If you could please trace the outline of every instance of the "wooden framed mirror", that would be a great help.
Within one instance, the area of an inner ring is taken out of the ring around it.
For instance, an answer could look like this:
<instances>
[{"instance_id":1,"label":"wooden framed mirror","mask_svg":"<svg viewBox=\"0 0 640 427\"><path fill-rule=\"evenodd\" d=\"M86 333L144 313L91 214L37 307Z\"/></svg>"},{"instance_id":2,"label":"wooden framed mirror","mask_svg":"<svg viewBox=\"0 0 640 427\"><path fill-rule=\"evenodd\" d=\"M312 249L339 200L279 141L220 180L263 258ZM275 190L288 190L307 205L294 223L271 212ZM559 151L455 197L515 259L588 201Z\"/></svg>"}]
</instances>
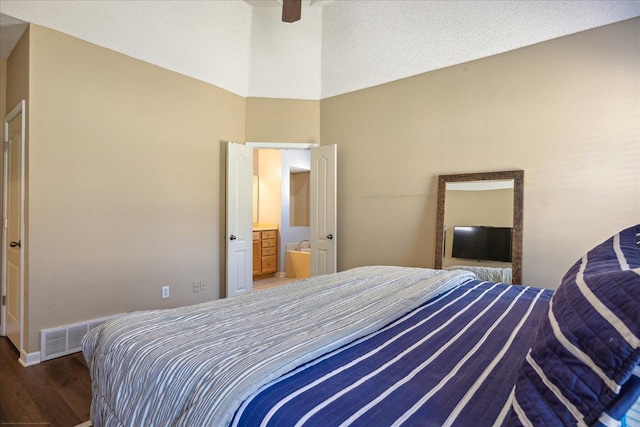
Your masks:
<instances>
[{"instance_id":1,"label":"wooden framed mirror","mask_svg":"<svg viewBox=\"0 0 640 427\"><path fill-rule=\"evenodd\" d=\"M468 263L477 266L500 267L511 268L511 283L522 284L522 236L523 214L523 190L524 170L511 170L509 171L440 175L438 181L438 189L435 269L441 269L455 265ZM511 228L511 261L477 260L465 255L467 259L453 258L452 254L454 231L456 227L460 230L484 228ZM447 207L453 212L445 212Z\"/></svg>"}]
</instances>

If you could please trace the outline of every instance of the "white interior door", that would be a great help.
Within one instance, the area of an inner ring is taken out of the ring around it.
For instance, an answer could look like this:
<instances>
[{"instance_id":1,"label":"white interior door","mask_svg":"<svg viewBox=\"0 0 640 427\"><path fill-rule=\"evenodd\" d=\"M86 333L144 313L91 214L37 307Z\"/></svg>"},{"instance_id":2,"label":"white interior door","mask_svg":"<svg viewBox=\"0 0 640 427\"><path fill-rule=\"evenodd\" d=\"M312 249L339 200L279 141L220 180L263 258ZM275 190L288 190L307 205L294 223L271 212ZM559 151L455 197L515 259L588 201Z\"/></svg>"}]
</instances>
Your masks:
<instances>
[{"instance_id":1,"label":"white interior door","mask_svg":"<svg viewBox=\"0 0 640 427\"><path fill-rule=\"evenodd\" d=\"M24 311L23 307L24 245L24 225L23 221L24 201L24 153L23 138L25 122L24 117L24 100L4 119L4 143L3 234L2 240L3 250L3 270L2 281L3 295L2 318L2 333L7 336L17 349L22 350L22 327Z\"/></svg>"},{"instance_id":2,"label":"white interior door","mask_svg":"<svg viewBox=\"0 0 640 427\"><path fill-rule=\"evenodd\" d=\"M311 268L311 275L313 276L337 272L337 169L337 146L334 144L311 148L310 198Z\"/></svg>"},{"instance_id":3,"label":"white interior door","mask_svg":"<svg viewBox=\"0 0 640 427\"><path fill-rule=\"evenodd\" d=\"M253 174L253 148L240 144L227 142L226 211L227 215L226 220L227 263L226 268L226 296L230 297L252 291L252 258L253 240L252 236L253 188L252 180Z\"/></svg>"}]
</instances>

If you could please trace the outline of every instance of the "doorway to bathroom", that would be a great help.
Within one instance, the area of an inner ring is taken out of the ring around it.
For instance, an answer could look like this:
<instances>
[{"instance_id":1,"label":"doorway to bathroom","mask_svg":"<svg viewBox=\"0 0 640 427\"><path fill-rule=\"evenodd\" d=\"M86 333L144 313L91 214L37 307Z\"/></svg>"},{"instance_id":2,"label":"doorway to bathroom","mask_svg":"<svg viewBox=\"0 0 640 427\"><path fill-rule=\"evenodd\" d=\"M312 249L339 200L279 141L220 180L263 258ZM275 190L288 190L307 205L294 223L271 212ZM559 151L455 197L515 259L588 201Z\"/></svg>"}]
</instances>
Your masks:
<instances>
[{"instance_id":1,"label":"doorway to bathroom","mask_svg":"<svg viewBox=\"0 0 640 427\"><path fill-rule=\"evenodd\" d=\"M252 171L254 148L308 149L311 155L309 195L310 203L309 207L311 270L312 277L337 272L337 211L336 207L337 173L337 148L335 144L320 146L313 144L292 144L251 143L239 144L227 141L226 178L226 283L225 295L229 297L252 291L253 286L252 263L254 258L250 248L256 237L263 240L259 246L268 250L264 253L269 256L283 248L279 231L280 223L267 223L267 228L252 229ZM277 259L266 257L261 265L276 272L272 262L278 263ZM276 189L274 197L279 193Z\"/></svg>"},{"instance_id":2,"label":"doorway to bathroom","mask_svg":"<svg viewBox=\"0 0 640 427\"><path fill-rule=\"evenodd\" d=\"M254 288L270 287L311 276L310 232L310 180L311 160L310 151L304 149L254 148L253 157L253 216L254 232L265 234L265 230L273 230L276 237L276 247L260 248L266 243L259 238L254 241ZM262 266L267 266L266 274Z\"/></svg>"}]
</instances>

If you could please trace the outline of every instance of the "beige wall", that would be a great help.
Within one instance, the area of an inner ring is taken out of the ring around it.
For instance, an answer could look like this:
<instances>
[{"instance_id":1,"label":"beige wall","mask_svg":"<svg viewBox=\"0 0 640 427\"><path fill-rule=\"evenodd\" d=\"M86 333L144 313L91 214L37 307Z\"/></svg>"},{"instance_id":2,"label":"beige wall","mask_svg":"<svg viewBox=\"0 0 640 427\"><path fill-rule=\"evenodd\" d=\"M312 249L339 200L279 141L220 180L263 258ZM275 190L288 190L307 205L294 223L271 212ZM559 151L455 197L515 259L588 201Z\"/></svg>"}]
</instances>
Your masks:
<instances>
[{"instance_id":1,"label":"beige wall","mask_svg":"<svg viewBox=\"0 0 640 427\"><path fill-rule=\"evenodd\" d=\"M323 144L338 143L338 269L370 264L392 264L429 267L434 265L437 185L438 174L524 169L524 242L523 279L525 284L555 288L564 272L581 254L613 233L640 220L640 99L640 19L633 19L498 55L335 97L321 100L321 138Z\"/></svg>"},{"instance_id":2,"label":"beige wall","mask_svg":"<svg viewBox=\"0 0 640 427\"><path fill-rule=\"evenodd\" d=\"M28 198L29 190L29 166L28 162L29 154L30 126L30 85L29 76L31 64L30 49L31 29L28 27L7 60L6 110L7 114L23 100L26 100L25 134L22 139L25 146L25 193L24 218L25 228L24 232L25 242L29 242L29 225L30 221L29 212L30 203ZM22 249L24 253L24 302L23 323L25 331L29 330L31 323L31 315L33 311L30 304L32 300L31 290L29 284L29 262L30 246L22 244ZM29 335L24 332L24 346L28 345Z\"/></svg>"},{"instance_id":3,"label":"beige wall","mask_svg":"<svg viewBox=\"0 0 640 427\"><path fill-rule=\"evenodd\" d=\"M447 231L446 235L445 252L443 259L443 267L455 265L474 265L503 267L509 267L511 263L494 262L452 258L453 236L453 230L455 226L478 226L513 227L513 206L514 200L513 189L487 190L478 191L450 190L446 190L444 224Z\"/></svg>"},{"instance_id":4,"label":"beige wall","mask_svg":"<svg viewBox=\"0 0 640 427\"><path fill-rule=\"evenodd\" d=\"M290 226L303 226L308 227L310 222L310 214L309 210L310 206L310 172L298 172L296 173L290 173L289 175L290 199L289 197L290 213L289 218Z\"/></svg>"},{"instance_id":5,"label":"beige wall","mask_svg":"<svg viewBox=\"0 0 640 427\"><path fill-rule=\"evenodd\" d=\"M307 100L279 99L259 98L248 97L246 101L246 140L254 142L272 142L319 143L320 127L319 101Z\"/></svg>"},{"instance_id":6,"label":"beige wall","mask_svg":"<svg viewBox=\"0 0 640 427\"><path fill-rule=\"evenodd\" d=\"M259 183L258 198L258 222L265 224L281 224L281 206L282 202L281 191L281 184L282 180L281 173L281 151L270 149L260 149L258 157L258 179Z\"/></svg>"},{"instance_id":7,"label":"beige wall","mask_svg":"<svg viewBox=\"0 0 640 427\"><path fill-rule=\"evenodd\" d=\"M29 82L30 60L30 28L27 29L12 52L7 62L7 73L6 110L7 113L13 109L22 99L29 100ZM30 107L27 104L27 109Z\"/></svg>"},{"instance_id":8,"label":"beige wall","mask_svg":"<svg viewBox=\"0 0 640 427\"><path fill-rule=\"evenodd\" d=\"M318 142L338 144L339 269L370 264L433 266L437 174L513 169L525 169L524 278L527 284L555 287L561 274L582 252L621 228L640 220L640 132L639 127L640 19L636 19L472 62L321 101L246 99L220 89L33 24L7 66L7 108L25 96L30 119L28 188L29 256L28 352L39 351L39 330L131 310L177 306L216 298L224 281L224 141ZM205 279L207 291L193 294L191 282ZM171 285L171 299L160 300L160 287Z\"/></svg>"},{"instance_id":9,"label":"beige wall","mask_svg":"<svg viewBox=\"0 0 640 427\"><path fill-rule=\"evenodd\" d=\"M28 243L30 268L27 327L27 352L39 350L39 330L132 310L178 306L217 298L224 283L224 141L319 142L319 101L247 99L193 79L151 65L34 24L21 41L7 65L10 80L6 97L8 105L27 98L28 119L33 118L33 140L29 143L30 185L27 203L33 205ZM208 284L206 292L192 293L192 281L203 280ZM171 298L160 299L160 287L171 285Z\"/></svg>"},{"instance_id":10,"label":"beige wall","mask_svg":"<svg viewBox=\"0 0 640 427\"><path fill-rule=\"evenodd\" d=\"M205 83L148 64L43 27L31 25L31 67L30 214L30 282L31 306L28 351L38 351L40 329L133 310L179 306L217 298L224 275L224 156L225 140L244 141L245 99ZM192 281L205 280L207 290L196 294L192 292ZM162 301L160 297L163 285L171 285L171 297Z\"/></svg>"},{"instance_id":11,"label":"beige wall","mask_svg":"<svg viewBox=\"0 0 640 427\"><path fill-rule=\"evenodd\" d=\"M3 58L0 58L0 121L2 122L2 126L4 126L4 119L7 113L6 105L7 77L7 59ZM3 184L4 170L4 162L0 161L0 190ZM0 274L2 274L3 269L4 265L0 265ZM0 199L0 210L2 205L3 201ZM4 133L4 130L1 130L2 134Z\"/></svg>"},{"instance_id":12,"label":"beige wall","mask_svg":"<svg viewBox=\"0 0 640 427\"><path fill-rule=\"evenodd\" d=\"M6 106L7 74L7 59L3 58L0 58L0 118L3 120L7 113Z\"/></svg>"}]
</instances>

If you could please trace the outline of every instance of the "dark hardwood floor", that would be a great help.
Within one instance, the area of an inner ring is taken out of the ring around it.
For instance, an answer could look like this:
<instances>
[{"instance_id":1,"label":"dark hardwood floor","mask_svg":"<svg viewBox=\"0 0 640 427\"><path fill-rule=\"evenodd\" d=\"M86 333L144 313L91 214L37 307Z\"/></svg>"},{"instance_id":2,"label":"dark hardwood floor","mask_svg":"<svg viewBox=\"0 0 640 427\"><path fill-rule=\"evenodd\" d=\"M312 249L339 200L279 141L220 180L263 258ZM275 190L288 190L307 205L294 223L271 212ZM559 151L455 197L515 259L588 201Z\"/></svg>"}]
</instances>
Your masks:
<instances>
[{"instance_id":1,"label":"dark hardwood floor","mask_svg":"<svg viewBox=\"0 0 640 427\"><path fill-rule=\"evenodd\" d=\"M91 399L91 383L89 371L81 353L74 354L44 362L25 368L18 361L18 352L6 337L0 337L0 427L16 425L23 426L37 425L72 427L89 420L89 414Z\"/></svg>"}]
</instances>

